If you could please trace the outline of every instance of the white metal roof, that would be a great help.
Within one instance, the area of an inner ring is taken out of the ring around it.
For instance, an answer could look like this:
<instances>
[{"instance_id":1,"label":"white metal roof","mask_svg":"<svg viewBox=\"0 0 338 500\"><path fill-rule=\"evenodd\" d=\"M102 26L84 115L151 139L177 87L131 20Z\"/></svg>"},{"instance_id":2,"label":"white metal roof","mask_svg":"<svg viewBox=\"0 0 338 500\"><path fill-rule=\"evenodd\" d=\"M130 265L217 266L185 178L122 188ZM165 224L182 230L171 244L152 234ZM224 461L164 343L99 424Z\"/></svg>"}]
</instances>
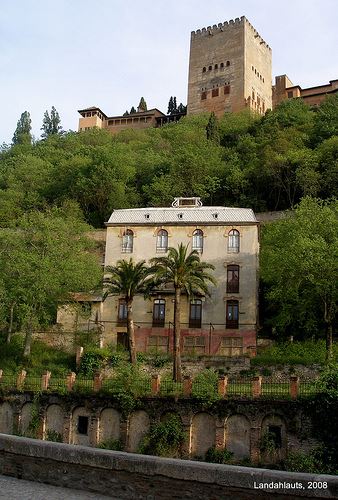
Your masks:
<instances>
[{"instance_id":1,"label":"white metal roof","mask_svg":"<svg viewBox=\"0 0 338 500\"><path fill-rule=\"evenodd\" d=\"M122 224L142 224L146 225L161 224L179 224L196 223L200 224L217 223L232 224L247 223L257 223L257 220L252 209L244 208L220 207L214 206L212 207L202 206L193 208L177 207L145 208L127 209L122 209L114 210L109 219L107 225Z\"/></svg>"}]
</instances>

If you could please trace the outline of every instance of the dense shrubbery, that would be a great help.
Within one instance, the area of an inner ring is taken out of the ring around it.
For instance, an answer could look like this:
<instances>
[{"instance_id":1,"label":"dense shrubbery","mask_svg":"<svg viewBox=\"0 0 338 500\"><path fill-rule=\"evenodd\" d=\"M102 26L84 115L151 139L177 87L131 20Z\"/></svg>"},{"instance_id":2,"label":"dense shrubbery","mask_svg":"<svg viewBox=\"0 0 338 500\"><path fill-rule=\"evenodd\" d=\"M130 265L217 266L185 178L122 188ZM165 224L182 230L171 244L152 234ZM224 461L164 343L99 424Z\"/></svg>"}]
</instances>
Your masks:
<instances>
[{"instance_id":1,"label":"dense shrubbery","mask_svg":"<svg viewBox=\"0 0 338 500\"><path fill-rule=\"evenodd\" d=\"M182 423L179 417L173 414L169 414L165 416L164 420L152 426L148 434L143 438L138 451L143 454L152 455L171 457L178 457L180 454L180 449L185 439L185 435Z\"/></svg>"},{"instance_id":2,"label":"dense shrubbery","mask_svg":"<svg viewBox=\"0 0 338 500\"><path fill-rule=\"evenodd\" d=\"M303 365L324 364L326 354L325 341L309 341L299 341L279 343L273 346L265 348L259 351L257 356L251 359L251 364L255 366L268 365L294 365L298 364ZM334 345L334 357L338 362L338 345Z\"/></svg>"},{"instance_id":3,"label":"dense shrubbery","mask_svg":"<svg viewBox=\"0 0 338 500\"><path fill-rule=\"evenodd\" d=\"M233 453L226 449L217 449L214 447L208 449L205 457L205 461L211 463L224 464L228 464L232 462L233 457Z\"/></svg>"}]
</instances>

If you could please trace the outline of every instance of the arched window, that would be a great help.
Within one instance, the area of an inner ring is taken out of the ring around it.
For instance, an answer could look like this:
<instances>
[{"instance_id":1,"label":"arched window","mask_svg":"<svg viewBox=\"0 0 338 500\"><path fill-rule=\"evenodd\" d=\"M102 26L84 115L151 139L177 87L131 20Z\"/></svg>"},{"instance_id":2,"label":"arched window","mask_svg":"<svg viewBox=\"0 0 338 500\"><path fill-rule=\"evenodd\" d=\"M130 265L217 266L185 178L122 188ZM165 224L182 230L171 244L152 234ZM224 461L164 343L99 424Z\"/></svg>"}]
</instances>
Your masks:
<instances>
[{"instance_id":1,"label":"arched window","mask_svg":"<svg viewBox=\"0 0 338 500\"><path fill-rule=\"evenodd\" d=\"M240 248L240 234L238 230L234 229L233 229L229 231L228 236L228 251L231 252L238 253Z\"/></svg>"},{"instance_id":2,"label":"arched window","mask_svg":"<svg viewBox=\"0 0 338 500\"><path fill-rule=\"evenodd\" d=\"M195 300L191 300L190 304L189 323L189 328L201 328L202 308L202 301L199 299L193 299Z\"/></svg>"},{"instance_id":3,"label":"arched window","mask_svg":"<svg viewBox=\"0 0 338 500\"><path fill-rule=\"evenodd\" d=\"M230 67L230 63L229 59L226 63L227 68L229 65Z\"/></svg>"},{"instance_id":4,"label":"arched window","mask_svg":"<svg viewBox=\"0 0 338 500\"><path fill-rule=\"evenodd\" d=\"M165 300L163 299L156 299L155 301L154 299L153 314L153 326L159 327L163 327L165 323Z\"/></svg>"},{"instance_id":5,"label":"arched window","mask_svg":"<svg viewBox=\"0 0 338 500\"><path fill-rule=\"evenodd\" d=\"M203 73L206 72L206 67L203 67L202 73L203 71Z\"/></svg>"},{"instance_id":6,"label":"arched window","mask_svg":"<svg viewBox=\"0 0 338 500\"><path fill-rule=\"evenodd\" d=\"M224 63L222 63L224 62L220 63L220 68L224 68Z\"/></svg>"},{"instance_id":7,"label":"arched window","mask_svg":"<svg viewBox=\"0 0 338 500\"><path fill-rule=\"evenodd\" d=\"M192 248L193 250L197 250L199 252L203 252L203 234L202 230L198 229L197 229L193 232L192 241Z\"/></svg>"},{"instance_id":8,"label":"arched window","mask_svg":"<svg viewBox=\"0 0 338 500\"><path fill-rule=\"evenodd\" d=\"M227 292L230 293L238 293L239 291L239 266L237 265L228 265L227 268Z\"/></svg>"},{"instance_id":9,"label":"arched window","mask_svg":"<svg viewBox=\"0 0 338 500\"><path fill-rule=\"evenodd\" d=\"M210 72L212 70L212 66L210 65L208 69L209 69Z\"/></svg>"},{"instance_id":10,"label":"arched window","mask_svg":"<svg viewBox=\"0 0 338 500\"><path fill-rule=\"evenodd\" d=\"M168 233L166 230L162 229L158 231L157 236L156 251L159 252L167 252L168 246Z\"/></svg>"},{"instance_id":11,"label":"arched window","mask_svg":"<svg viewBox=\"0 0 338 500\"><path fill-rule=\"evenodd\" d=\"M122 252L125 253L129 253L133 252L133 236L134 238L133 231L129 229L125 231L124 232L122 238Z\"/></svg>"},{"instance_id":12,"label":"arched window","mask_svg":"<svg viewBox=\"0 0 338 500\"><path fill-rule=\"evenodd\" d=\"M215 64L214 69L217 70L218 68L218 64Z\"/></svg>"}]
</instances>

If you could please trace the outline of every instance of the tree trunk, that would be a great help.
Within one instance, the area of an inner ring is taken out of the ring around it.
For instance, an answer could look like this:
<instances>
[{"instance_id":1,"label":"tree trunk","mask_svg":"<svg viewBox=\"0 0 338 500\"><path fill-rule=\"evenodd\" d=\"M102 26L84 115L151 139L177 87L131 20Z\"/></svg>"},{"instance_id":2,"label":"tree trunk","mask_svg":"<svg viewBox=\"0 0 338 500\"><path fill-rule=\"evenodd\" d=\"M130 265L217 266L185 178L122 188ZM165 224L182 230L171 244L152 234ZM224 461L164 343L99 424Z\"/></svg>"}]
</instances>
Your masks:
<instances>
[{"instance_id":1,"label":"tree trunk","mask_svg":"<svg viewBox=\"0 0 338 500\"><path fill-rule=\"evenodd\" d=\"M129 343L129 355L130 361L134 366L136 363L136 355L135 338L134 325L132 307L132 300L128 300L127 303L127 331Z\"/></svg>"},{"instance_id":2,"label":"tree trunk","mask_svg":"<svg viewBox=\"0 0 338 500\"><path fill-rule=\"evenodd\" d=\"M11 305L10 310L10 318L8 330L7 337L7 343L9 344L11 340L12 335L13 325L14 311L15 303L14 301Z\"/></svg>"},{"instance_id":3,"label":"tree trunk","mask_svg":"<svg viewBox=\"0 0 338 500\"><path fill-rule=\"evenodd\" d=\"M25 342L24 344L23 357L27 357L30 356L31 352L31 348L32 332L32 327L31 323L29 323L26 329Z\"/></svg>"},{"instance_id":4,"label":"tree trunk","mask_svg":"<svg viewBox=\"0 0 338 500\"><path fill-rule=\"evenodd\" d=\"M333 356L333 330L332 323L328 322L326 325L326 361L331 361Z\"/></svg>"},{"instance_id":5,"label":"tree trunk","mask_svg":"<svg viewBox=\"0 0 338 500\"><path fill-rule=\"evenodd\" d=\"M173 380L176 382L181 382L182 380L181 358L180 345L180 308L181 288L175 288L175 292L174 315L174 328L173 332L174 350L173 376Z\"/></svg>"}]
</instances>

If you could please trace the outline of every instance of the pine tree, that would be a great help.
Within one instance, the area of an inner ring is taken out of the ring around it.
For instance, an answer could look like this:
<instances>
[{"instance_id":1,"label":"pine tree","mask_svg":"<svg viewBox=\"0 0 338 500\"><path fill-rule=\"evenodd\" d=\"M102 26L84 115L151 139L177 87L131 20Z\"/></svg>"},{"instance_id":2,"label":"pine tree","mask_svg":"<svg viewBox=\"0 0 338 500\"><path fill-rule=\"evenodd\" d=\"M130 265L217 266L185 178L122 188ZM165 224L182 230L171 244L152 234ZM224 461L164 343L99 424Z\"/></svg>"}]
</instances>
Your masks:
<instances>
[{"instance_id":1,"label":"pine tree","mask_svg":"<svg viewBox=\"0 0 338 500\"><path fill-rule=\"evenodd\" d=\"M31 144L32 140L31 131L31 121L30 114L27 110L21 114L20 120L17 122L17 126L13 136L13 141L12 139L13 144Z\"/></svg>"},{"instance_id":2,"label":"pine tree","mask_svg":"<svg viewBox=\"0 0 338 500\"><path fill-rule=\"evenodd\" d=\"M59 114L56 110L54 106L53 105L51 111L50 116L47 110L45 111L43 120L43 124L41 128L42 131L43 129L42 137L45 138L49 137L51 135L60 133L62 130L61 122Z\"/></svg>"},{"instance_id":3,"label":"pine tree","mask_svg":"<svg viewBox=\"0 0 338 500\"><path fill-rule=\"evenodd\" d=\"M147 105L145 100L144 97L141 97L138 107L138 111L140 112L143 111L147 111Z\"/></svg>"},{"instance_id":4,"label":"pine tree","mask_svg":"<svg viewBox=\"0 0 338 500\"><path fill-rule=\"evenodd\" d=\"M219 144L220 139L218 123L217 119L214 112L212 112L209 119L208 123L206 127L206 131L207 139L214 142Z\"/></svg>"},{"instance_id":5,"label":"pine tree","mask_svg":"<svg viewBox=\"0 0 338 500\"><path fill-rule=\"evenodd\" d=\"M129 114L128 110L126 110L123 114L122 116L128 116Z\"/></svg>"},{"instance_id":6,"label":"pine tree","mask_svg":"<svg viewBox=\"0 0 338 500\"><path fill-rule=\"evenodd\" d=\"M130 114L136 113L137 112L134 106L133 105L130 111Z\"/></svg>"},{"instance_id":7,"label":"pine tree","mask_svg":"<svg viewBox=\"0 0 338 500\"><path fill-rule=\"evenodd\" d=\"M168 103L168 109L167 114L170 115L172 114L173 106L173 97L171 96Z\"/></svg>"},{"instance_id":8,"label":"pine tree","mask_svg":"<svg viewBox=\"0 0 338 500\"><path fill-rule=\"evenodd\" d=\"M177 113L186 113L187 109L186 105L185 107L182 103L180 103L177 109Z\"/></svg>"},{"instance_id":9,"label":"pine tree","mask_svg":"<svg viewBox=\"0 0 338 500\"><path fill-rule=\"evenodd\" d=\"M176 113L177 113L177 102L176 97L173 97L173 114Z\"/></svg>"}]
</instances>

